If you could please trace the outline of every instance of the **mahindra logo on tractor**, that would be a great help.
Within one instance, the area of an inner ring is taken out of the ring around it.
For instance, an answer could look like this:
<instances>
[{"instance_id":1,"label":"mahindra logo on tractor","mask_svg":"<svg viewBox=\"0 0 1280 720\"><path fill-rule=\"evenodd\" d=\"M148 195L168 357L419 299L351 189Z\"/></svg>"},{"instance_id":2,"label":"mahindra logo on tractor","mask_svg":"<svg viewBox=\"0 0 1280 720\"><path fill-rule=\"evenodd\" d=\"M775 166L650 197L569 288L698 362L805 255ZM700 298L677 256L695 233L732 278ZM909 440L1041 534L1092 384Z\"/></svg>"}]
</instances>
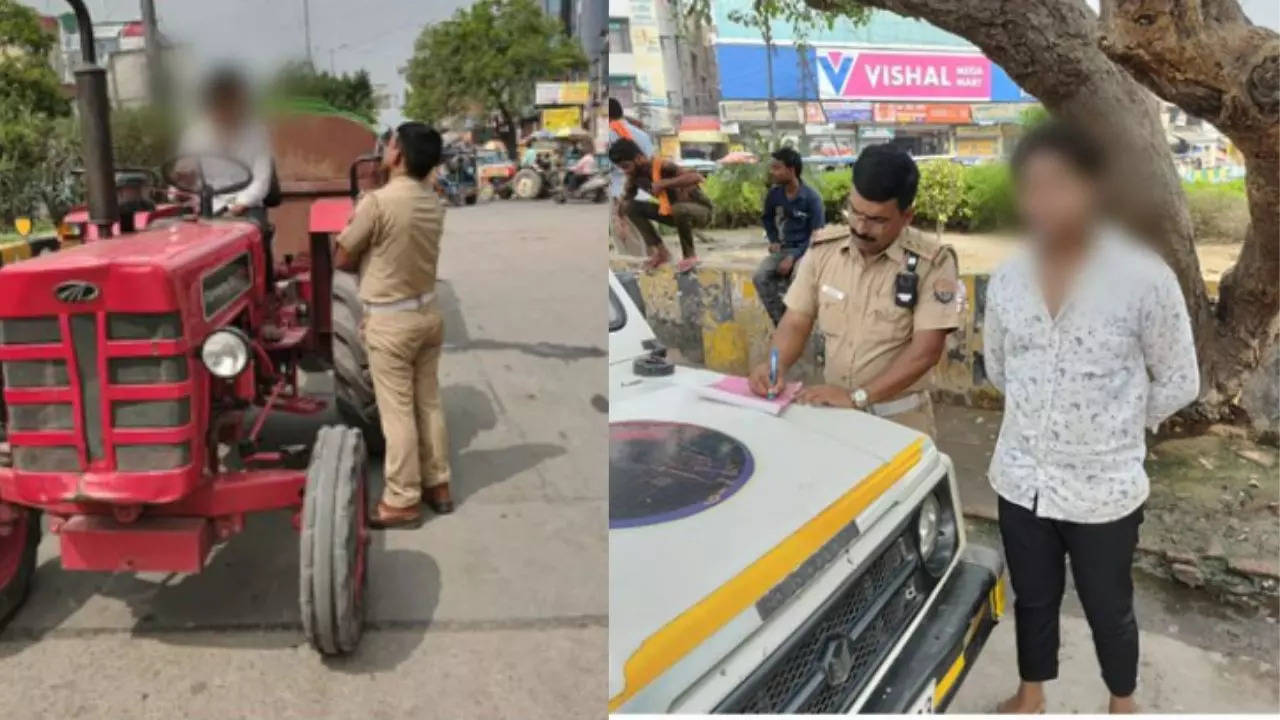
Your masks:
<instances>
[{"instance_id":1,"label":"mahindra logo on tractor","mask_svg":"<svg viewBox=\"0 0 1280 720\"><path fill-rule=\"evenodd\" d=\"M54 289L54 295L59 301L67 303L76 303L89 302L96 299L100 296L100 290L98 286L90 282L73 280L59 284Z\"/></svg>"}]
</instances>

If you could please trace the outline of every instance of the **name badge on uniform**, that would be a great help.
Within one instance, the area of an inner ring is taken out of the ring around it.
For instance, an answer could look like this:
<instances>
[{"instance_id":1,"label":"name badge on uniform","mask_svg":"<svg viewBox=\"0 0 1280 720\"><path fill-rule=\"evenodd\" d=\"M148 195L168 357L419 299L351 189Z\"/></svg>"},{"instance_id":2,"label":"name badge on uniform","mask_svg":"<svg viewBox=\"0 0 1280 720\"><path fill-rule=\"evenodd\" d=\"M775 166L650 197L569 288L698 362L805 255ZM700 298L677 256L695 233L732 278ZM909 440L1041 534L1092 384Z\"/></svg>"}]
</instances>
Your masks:
<instances>
[{"instance_id":1,"label":"name badge on uniform","mask_svg":"<svg viewBox=\"0 0 1280 720\"><path fill-rule=\"evenodd\" d=\"M823 284L821 287L821 292L832 297L838 301L843 301L846 296L844 292L829 285Z\"/></svg>"}]
</instances>

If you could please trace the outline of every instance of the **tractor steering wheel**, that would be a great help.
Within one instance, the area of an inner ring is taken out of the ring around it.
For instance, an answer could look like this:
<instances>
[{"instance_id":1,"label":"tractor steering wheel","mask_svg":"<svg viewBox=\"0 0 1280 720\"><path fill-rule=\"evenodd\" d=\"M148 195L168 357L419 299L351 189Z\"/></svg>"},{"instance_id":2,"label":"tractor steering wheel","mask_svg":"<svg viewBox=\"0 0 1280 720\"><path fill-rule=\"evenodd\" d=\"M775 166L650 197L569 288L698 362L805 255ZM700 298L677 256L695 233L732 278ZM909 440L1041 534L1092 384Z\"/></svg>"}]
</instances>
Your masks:
<instances>
[{"instance_id":1,"label":"tractor steering wheel","mask_svg":"<svg viewBox=\"0 0 1280 720\"><path fill-rule=\"evenodd\" d=\"M226 155L209 153L175 155L164 162L161 166L161 175L165 182L181 191L197 195L200 199L200 216L211 218L213 197L237 192L247 187L253 180L252 170L247 164L237 159ZM204 161L209 159L227 163L243 174L243 179L220 186L210 186L205 176ZM178 164L185 160L194 160L194 185L189 182L191 174L184 172L178 172Z\"/></svg>"}]
</instances>

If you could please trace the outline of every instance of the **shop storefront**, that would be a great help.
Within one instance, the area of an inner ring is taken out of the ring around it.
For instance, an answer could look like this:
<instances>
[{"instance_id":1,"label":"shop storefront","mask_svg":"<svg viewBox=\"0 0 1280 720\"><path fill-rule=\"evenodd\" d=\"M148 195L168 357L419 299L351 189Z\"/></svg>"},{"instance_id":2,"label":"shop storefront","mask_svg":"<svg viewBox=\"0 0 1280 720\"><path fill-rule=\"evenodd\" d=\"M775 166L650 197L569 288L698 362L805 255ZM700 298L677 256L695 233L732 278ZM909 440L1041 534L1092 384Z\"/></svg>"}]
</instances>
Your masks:
<instances>
[{"instance_id":1,"label":"shop storefront","mask_svg":"<svg viewBox=\"0 0 1280 720\"><path fill-rule=\"evenodd\" d=\"M932 47L905 48L894 21L877 12L868 26L839 34L820 33L811 46L799 48L785 44L785 29L770 63L763 44L753 41L749 27L724 27L717 41L717 68L721 76L722 118L741 113L742 106L757 102L762 108L768 92L764 78L772 70L774 95L780 107L798 100L800 120L779 120L779 132L790 136L798 125L810 154L839 155L859 151L868 144L890 142L918 156L947 156L979 160L1000 157L1007 147L1005 126L1017 125L1021 110L1035 102L1000 69L966 41L944 33L922 34L913 29L911 36L929 40ZM873 45L877 27L883 30L885 46ZM758 125L742 116L743 125Z\"/></svg>"},{"instance_id":2,"label":"shop storefront","mask_svg":"<svg viewBox=\"0 0 1280 720\"><path fill-rule=\"evenodd\" d=\"M715 116L686 116L682 118L677 138L679 143L679 158L684 159L693 159L715 161L728 154L729 136L722 131L720 118Z\"/></svg>"}]
</instances>

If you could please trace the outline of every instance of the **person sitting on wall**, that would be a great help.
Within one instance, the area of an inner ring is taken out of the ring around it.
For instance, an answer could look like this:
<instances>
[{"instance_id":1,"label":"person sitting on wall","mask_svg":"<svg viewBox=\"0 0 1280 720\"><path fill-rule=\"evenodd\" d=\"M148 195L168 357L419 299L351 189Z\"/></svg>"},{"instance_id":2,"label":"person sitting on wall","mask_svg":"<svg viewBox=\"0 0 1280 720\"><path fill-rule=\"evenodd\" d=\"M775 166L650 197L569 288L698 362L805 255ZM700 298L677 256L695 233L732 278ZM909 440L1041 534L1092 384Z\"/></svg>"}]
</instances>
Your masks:
<instances>
[{"instance_id":1,"label":"person sitting on wall","mask_svg":"<svg viewBox=\"0 0 1280 720\"><path fill-rule=\"evenodd\" d=\"M647 268L654 269L669 261L670 254L654 226L653 221L676 227L680 241L683 257L676 270L685 273L697 264L693 235L693 228L706 226L711 217L713 204L699 186L705 180L701 174L683 168L667 159L646 157L634 141L619 138L609 147L609 159L626 177L622 212L633 223L643 236L648 253ZM643 201L635 199L640 189L652 196L655 200Z\"/></svg>"},{"instance_id":2,"label":"person sitting on wall","mask_svg":"<svg viewBox=\"0 0 1280 720\"><path fill-rule=\"evenodd\" d=\"M765 308L776 327L787 309L782 299L790 282L794 268L809 247L812 237L825 226L825 212L822 198L818 192L801 180L802 166L801 156L794 148L786 147L773 152L769 172L772 185L765 198L762 220L769 245L769 253L760 264L752 280Z\"/></svg>"}]
</instances>

